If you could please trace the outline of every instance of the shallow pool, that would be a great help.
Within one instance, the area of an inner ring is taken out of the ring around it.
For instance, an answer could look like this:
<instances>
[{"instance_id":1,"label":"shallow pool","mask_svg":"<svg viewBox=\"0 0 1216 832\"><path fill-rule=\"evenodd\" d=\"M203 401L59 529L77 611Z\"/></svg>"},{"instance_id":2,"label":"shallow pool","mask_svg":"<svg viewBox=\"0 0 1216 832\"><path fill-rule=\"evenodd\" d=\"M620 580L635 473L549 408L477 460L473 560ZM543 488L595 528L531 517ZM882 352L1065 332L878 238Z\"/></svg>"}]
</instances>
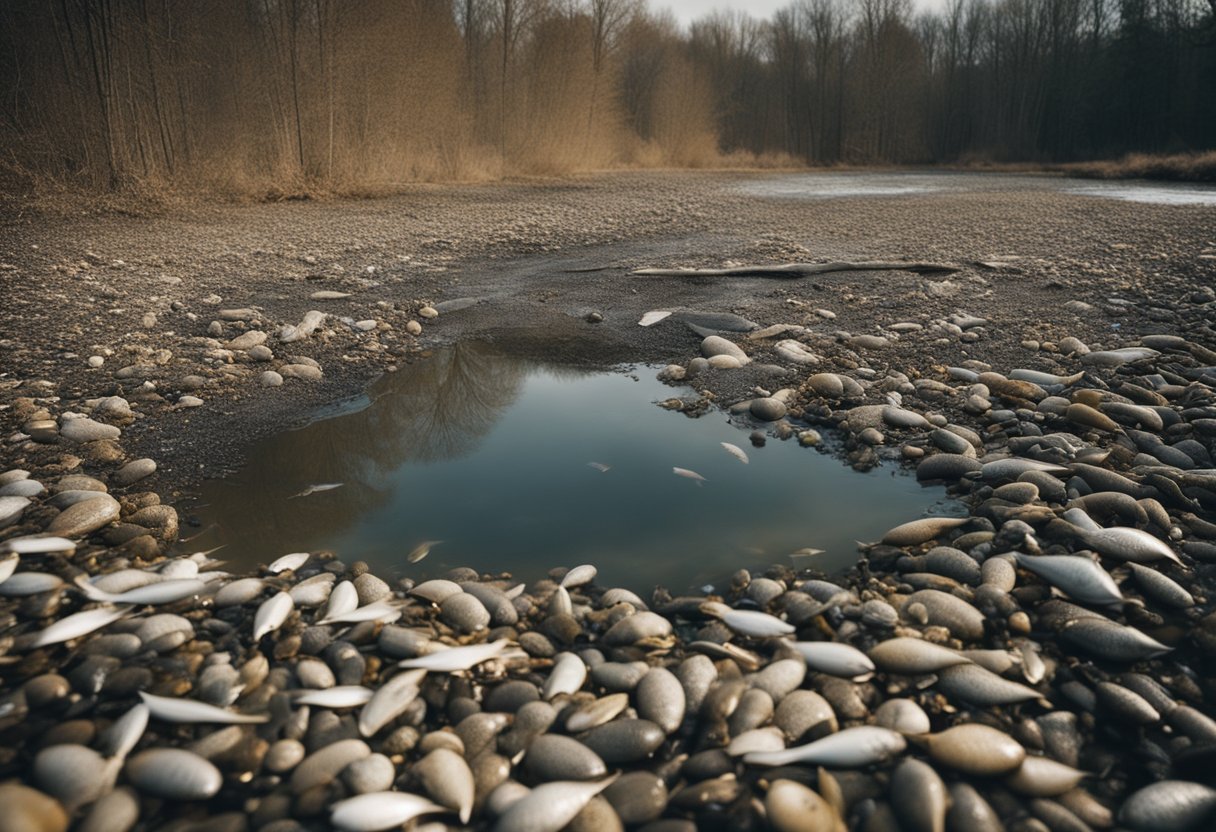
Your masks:
<instances>
[{"instance_id":1,"label":"shallow pool","mask_svg":"<svg viewBox=\"0 0 1216 832\"><path fill-rule=\"evenodd\" d=\"M1085 196L1153 204L1188 206L1216 206L1216 186L1204 184L1172 183L1141 180L1100 181L1040 175L938 171L854 172L850 171L776 175L750 180L737 186L737 191L756 197L804 200L825 200L842 198L923 196L938 193L981 193L1000 190L1056 191Z\"/></svg>"},{"instance_id":2,"label":"shallow pool","mask_svg":"<svg viewBox=\"0 0 1216 832\"><path fill-rule=\"evenodd\" d=\"M602 374L542 365L504 355L486 344L470 343L439 351L381 379L364 399L331 416L257 445L244 472L204 486L203 521L215 526L190 544L192 549L225 544L217 554L243 569L293 551L333 549L347 562L363 559L382 575L430 577L458 564L535 581L553 567L595 563L605 581L647 592L660 583L678 592L720 580L742 566L759 572L773 562L794 563L790 554L809 547L826 551L796 561L829 572L847 568L857 557L856 541L876 540L889 526L951 508L941 487L923 488L908 474L889 467L858 474L829 453L773 440L758 449L747 442L754 423L733 424L718 410L695 420L654 403L689 391L660 384L649 366ZM417 564L406 558L425 541L441 541ZM746 465L721 446L724 441L742 448L751 460ZM698 473L704 482L673 474L675 466ZM314 485L341 486L305 493Z\"/></svg>"}]
</instances>

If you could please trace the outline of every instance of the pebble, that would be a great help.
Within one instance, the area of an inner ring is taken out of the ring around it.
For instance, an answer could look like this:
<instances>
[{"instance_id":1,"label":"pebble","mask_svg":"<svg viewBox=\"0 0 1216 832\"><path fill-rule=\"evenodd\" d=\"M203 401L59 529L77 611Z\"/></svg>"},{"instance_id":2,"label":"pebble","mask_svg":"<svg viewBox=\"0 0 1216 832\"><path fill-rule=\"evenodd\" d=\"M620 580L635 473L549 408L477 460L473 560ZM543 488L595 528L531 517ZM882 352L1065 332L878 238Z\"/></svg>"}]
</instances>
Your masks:
<instances>
[{"instance_id":1,"label":"pebble","mask_svg":"<svg viewBox=\"0 0 1216 832\"><path fill-rule=\"evenodd\" d=\"M53 519L46 529L47 533L70 538L81 537L92 533L118 519L121 512L121 507L118 501L106 494L99 494L97 497L76 503L68 507Z\"/></svg>"},{"instance_id":2,"label":"pebble","mask_svg":"<svg viewBox=\"0 0 1216 832\"><path fill-rule=\"evenodd\" d=\"M128 486L153 474L158 469L155 461L149 458L142 458L128 463L119 469L112 475L111 480L114 484L120 487Z\"/></svg>"},{"instance_id":3,"label":"pebble","mask_svg":"<svg viewBox=\"0 0 1216 832\"><path fill-rule=\"evenodd\" d=\"M84 443L107 439L116 440L122 435L120 429L114 426L102 423L86 417L61 420L59 431L59 435L73 442Z\"/></svg>"}]
</instances>

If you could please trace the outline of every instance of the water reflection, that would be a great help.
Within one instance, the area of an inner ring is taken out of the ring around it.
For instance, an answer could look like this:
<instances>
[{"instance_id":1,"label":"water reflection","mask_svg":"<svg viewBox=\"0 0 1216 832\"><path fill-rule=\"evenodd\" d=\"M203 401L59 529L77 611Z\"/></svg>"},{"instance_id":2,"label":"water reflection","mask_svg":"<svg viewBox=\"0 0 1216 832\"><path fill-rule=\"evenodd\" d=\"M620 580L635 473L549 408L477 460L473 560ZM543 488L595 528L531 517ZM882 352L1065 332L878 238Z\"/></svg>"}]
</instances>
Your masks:
<instances>
[{"instance_id":1,"label":"water reflection","mask_svg":"<svg viewBox=\"0 0 1216 832\"><path fill-rule=\"evenodd\" d=\"M445 349L379 380L365 398L337 417L320 420L302 429L285 432L255 451L249 465L236 477L205 485L203 495L208 515L217 520L216 545L226 543L226 557L243 557L242 553L287 551L294 546L309 548L353 525L362 513L386 504L392 492L392 473L405 465L458 459L472 453L502 414L518 398L527 366L500 354L482 342L467 342ZM340 488L303 497L298 496L312 484L342 483Z\"/></svg>"},{"instance_id":2,"label":"water reflection","mask_svg":"<svg viewBox=\"0 0 1216 832\"><path fill-rule=\"evenodd\" d=\"M276 437L256 448L244 474L205 487L206 517L217 528L191 546L228 545L223 554L244 568L291 551L333 548L348 562L363 558L384 575L433 576L459 564L534 580L554 566L595 562L606 580L646 591L660 583L678 590L718 580L740 566L759 571L806 546L828 550L816 564L827 571L845 568L856 558L856 540L876 539L886 528L920 515L944 494L887 469L858 475L831 457L784 442L750 450L751 464L744 465L721 449L721 441L744 444L745 434L718 413L695 420L653 406L674 392L653 379L653 370L608 374L541 366L501 354L485 344L468 343L439 352L379 381L361 408ZM423 540L444 540L422 563L407 564L407 554ZM696 470L708 479L703 487L671 474L674 466ZM291 499L310 484L342 481L342 488ZM593 460L609 467L603 472L587 464Z\"/></svg>"},{"instance_id":3,"label":"water reflection","mask_svg":"<svg viewBox=\"0 0 1216 832\"><path fill-rule=\"evenodd\" d=\"M1151 204L1178 205L1216 205L1216 187L1203 184L1157 182L1141 180L1127 180L1106 182L1062 177L991 173L939 172L847 172L782 175L751 180L737 186L740 192L757 197L809 200L823 200L840 198L916 196L941 192L958 193L979 193L1010 189L1058 192Z\"/></svg>"}]
</instances>

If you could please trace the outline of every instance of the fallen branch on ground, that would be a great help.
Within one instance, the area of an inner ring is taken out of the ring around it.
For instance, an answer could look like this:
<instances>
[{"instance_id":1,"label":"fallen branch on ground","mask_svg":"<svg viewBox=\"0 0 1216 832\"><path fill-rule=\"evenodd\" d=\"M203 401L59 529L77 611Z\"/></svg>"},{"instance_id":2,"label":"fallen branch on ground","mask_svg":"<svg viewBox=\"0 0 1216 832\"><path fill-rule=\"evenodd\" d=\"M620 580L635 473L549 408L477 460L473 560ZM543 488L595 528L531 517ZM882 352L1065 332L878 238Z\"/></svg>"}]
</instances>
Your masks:
<instances>
[{"instance_id":1,"label":"fallen branch on ground","mask_svg":"<svg viewBox=\"0 0 1216 832\"><path fill-rule=\"evenodd\" d=\"M678 276L737 277L755 276L764 277L793 278L847 271L899 270L920 273L953 273L959 271L957 267L935 263L872 261L850 262L841 261L825 263L795 263L780 265L758 265L719 269L690 269L686 268L668 269L651 268L634 270L631 274L645 276Z\"/></svg>"}]
</instances>

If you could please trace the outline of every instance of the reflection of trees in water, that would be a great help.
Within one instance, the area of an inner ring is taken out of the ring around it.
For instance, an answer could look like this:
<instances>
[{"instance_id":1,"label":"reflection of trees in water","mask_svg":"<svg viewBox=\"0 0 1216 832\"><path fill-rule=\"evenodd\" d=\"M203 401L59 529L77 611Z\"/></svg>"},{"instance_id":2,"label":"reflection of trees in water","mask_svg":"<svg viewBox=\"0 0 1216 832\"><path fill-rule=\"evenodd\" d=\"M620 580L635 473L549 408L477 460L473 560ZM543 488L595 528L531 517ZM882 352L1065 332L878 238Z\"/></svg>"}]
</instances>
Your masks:
<instances>
[{"instance_id":1,"label":"reflection of trees in water","mask_svg":"<svg viewBox=\"0 0 1216 832\"><path fill-rule=\"evenodd\" d=\"M383 379L371 391L374 405L358 415L367 417L360 429L365 435L359 437L360 446L372 455L371 462L378 470L393 470L405 461L428 462L459 458L470 453L517 397L529 369L525 363L502 355L483 342L458 343Z\"/></svg>"},{"instance_id":2,"label":"reflection of trees in water","mask_svg":"<svg viewBox=\"0 0 1216 832\"><path fill-rule=\"evenodd\" d=\"M229 544L228 557L264 562L294 548L306 548L351 526L361 514L390 502L392 490L388 475L406 463L451 460L471 453L518 396L530 366L505 356L484 343L465 343L441 350L384 378L371 389L371 405L357 412L314 423L305 428L280 434L254 452L240 475L204 486L207 518L221 524L215 540ZM289 499L313 483L342 482L340 489ZM351 551L342 555L353 560L360 554ZM406 551L412 545L409 539L400 542Z\"/></svg>"}]
</instances>

